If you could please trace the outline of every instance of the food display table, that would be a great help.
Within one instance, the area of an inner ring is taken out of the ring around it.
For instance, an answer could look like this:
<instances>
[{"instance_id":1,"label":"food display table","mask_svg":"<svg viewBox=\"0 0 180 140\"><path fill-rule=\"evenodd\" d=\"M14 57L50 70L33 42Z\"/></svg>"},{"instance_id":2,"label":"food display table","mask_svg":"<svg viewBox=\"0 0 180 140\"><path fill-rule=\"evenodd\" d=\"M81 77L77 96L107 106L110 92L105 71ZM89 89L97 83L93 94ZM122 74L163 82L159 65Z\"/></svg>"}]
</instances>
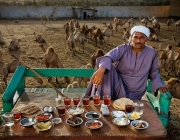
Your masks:
<instances>
[{"instance_id":1,"label":"food display table","mask_svg":"<svg viewBox=\"0 0 180 140\"><path fill-rule=\"evenodd\" d=\"M38 132L34 127L24 127L19 124L19 121L16 121L14 125L10 127L5 127L5 134L3 138L4 140L8 139L9 140L50 140L60 139L65 140L93 140L91 139L98 140L104 140L106 139L111 140L109 139L116 140L164 140L167 138L167 134L166 130L160 121L158 117L152 109L148 101L143 100L144 104L144 112L142 116L141 115L141 119L148 122L149 123L149 127L147 129L143 130L137 130L133 128L130 124L128 126L124 127L119 127L112 123L113 118L111 115L107 116L102 116L99 120L103 122L103 126L99 129L95 130L92 130L88 129L85 125L86 120L87 122L87 118L84 117L85 113L89 111L93 111L100 112L100 106L94 106L93 101L90 101L90 106L86 106L86 107L81 104L80 107L84 108L84 112L81 116L83 120L83 122L80 126L74 127L70 126L66 124L66 118L68 118L68 116L67 111L65 115L61 117L63 121L59 124L53 126L50 130L42 132ZM55 100L54 102L55 96L54 98L52 94L39 94L32 93L35 95L33 96L38 96L39 98L34 97L30 99L26 100L19 100L15 106L12 111L16 111L21 109L20 108L26 105L31 104L37 105L37 106L41 108L44 106L50 105L55 106ZM53 114L53 118L58 117L59 117L58 113L56 108ZM110 104L109 109L111 111L116 110ZM26 99L32 95L33 94L26 95ZM73 106L73 103L71 103L71 106ZM46 97L46 100L43 98ZM102 100L101 103L103 103Z\"/></svg>"}]
</instances>

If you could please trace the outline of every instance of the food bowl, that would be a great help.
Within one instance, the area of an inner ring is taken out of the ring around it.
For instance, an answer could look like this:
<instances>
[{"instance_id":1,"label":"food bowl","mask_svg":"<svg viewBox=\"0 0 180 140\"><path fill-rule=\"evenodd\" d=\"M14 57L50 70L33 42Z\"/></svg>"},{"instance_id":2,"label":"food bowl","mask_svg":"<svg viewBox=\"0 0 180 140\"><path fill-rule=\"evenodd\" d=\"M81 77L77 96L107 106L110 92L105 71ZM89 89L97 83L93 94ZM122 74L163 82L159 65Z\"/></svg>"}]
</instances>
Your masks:
<instances>
[{"instance_id":1,"label":"food bowl","mask_svg":"<svg viewBox=\"0 0 180 140\"><path fill-rule=\"evenodd\" d=\"M134 112L130 113L127 113L128 118L133 121L133 120L137 120L141 118L141 117L138 113Z\"/></svg>"},{"instance_id":2,"label":"food bowl","mask_svg":"<svg viewBox=\"0 0 180 140\"><path fill-rule=\"evenodd\" d=\"M46 131L51 129L52 125L53 124L49 121L45 122L39 122L33 125L33 127L39 131Z\"/></svg>"},{"instance_id":3,"label":"food bowl","mask_svg":"<svg viewBox=\"0 0 180 140\"><path fill-rule=\"evenodd\" d=\"M144 130L144 129L148 128L149 124L145 121L141 120L135 120L131 122L131 126L136 129L140 130Z\"/></svg>"},{"instance_id":4,"label":"food bowl","mask_svg":"<svg viewBox=\"0 0 180 140\"><path fill-rule=\"evenodd\" d=\"M78 116L80 116L84 111L84 109L80 107L71 107L73 108L69 108L67 111L71 116L72 114Z\"/></svg>"},{"instance_id":5,"label":"food bowl","mask_svg":"<svg viewBox=\"0 0 180 140\"><path fill-rule=\"evenodd\" d=\"M111 112L111 115L116 118L120 117L124 117L125 115L126 114L122 111L115 110Z\"/></svg>"},{"instance_id":6,"label":"food bowl","mask_svg":"<svg viewBox=\"0 0 180 140\"><path fill-rule=\"evenodd\" d=\"M126 118L121 117L119 118L115 118L111 121L116 125L122 127L127 126L130 122L130 120Z\"/></svg>"},{"instance_id":7,"label":"food bowl","mask_svg":"<svg viewBox=\"0 0 180 140\"><path fill-rule=\"evenodd\" d=\"M53 118L52 121L53 124L58 124L62 122L62 119L60 118Z\"/></svg>"},{"instance_id":8,"label":"food bowl","mask_svg":"<svg viewBox=\"0 0 180 140\"><path fill-rule=\"evenodd\" d=\"M19 122L20 124L21 125L25 127L29 127L35 124L36 123L36 119L34 118L24 118Z\"/></svg>"},{"instance_id":9,"label":"food bowl","mask_svg":"<svg viewBox=\"0 0 180 140\"><path fill-rule=\"evenodd\" d=\"M79 117L76 117L75 120L71 121L73 120L71 118L67 118L66 120L66 124L68 124L70 126L74 126L72 127L79 126L83 123L83 119Z\"/></svg>"},{"instance_id":10,"label":"food bowl","mask_svg":"<svg viewBox=\"0 0 180 140\"><path fill-rule=\"evenodd\" d=\"M53 106L44 106L42 109L43 112L46 113L53 113L56 108Z\"/></svg>"},{"instance_id":11,"label":"food bowl","mask_svg":"<svg viewBox=\"0 0 180 140\"><path fill-rule=\"evenodd\" d=\"M89 120L85 123L85 126L90 129L95 130L101 128L103 125L104 124L100 121L95 119L91 119Z\"/></svg>"},{"instance_id":12,"label":"food bowl","mask_svg":"<svg viewBox=\"0 0 180 140\"><path fill-rule=\"evenodd\" d=\"M97 112L91 111L89 113L88 111L85 115L86 118L89 119L97 119L101 118L101 114Z\"/></svg>"},{"instance_id":13,"label":"food bowl","mask_svg":"<svg viewBox=\"0 0 180 140\"><path fill-rule=\"evenodd\" d=\"M36 116L35 117L37 121L44 121L42 122L48 121L52 118L52 114L50 113L42 113L40 114L39 114Z\"/></svg>"}]
</instances>

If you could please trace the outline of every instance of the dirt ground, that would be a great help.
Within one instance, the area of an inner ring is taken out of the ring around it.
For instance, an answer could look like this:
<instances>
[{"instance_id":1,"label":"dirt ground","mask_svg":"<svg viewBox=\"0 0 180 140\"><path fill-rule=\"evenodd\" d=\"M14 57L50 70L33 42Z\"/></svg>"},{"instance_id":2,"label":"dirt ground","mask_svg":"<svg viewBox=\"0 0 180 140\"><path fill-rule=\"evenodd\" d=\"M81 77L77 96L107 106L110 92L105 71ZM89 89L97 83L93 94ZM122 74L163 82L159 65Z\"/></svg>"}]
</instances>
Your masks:
<instances>
[{"instance_id":1,"label":"dirt ground","mask_svg":"<svg viewBox=\"0 0 180 140\"><path fill-rule=\"evenodd\" d=\"M11 53L21 58L24 62L24 63L32 68L45 68L45 65L42 60L43 52L39 46L39 43L34 41L34 32L41 35L46 41L45 48L50 47L48 46L53 46L55 50L59 56L64 67L73 68L77 68L88 63L89 63L90 57L97 49L101 47L105 53L124 42L122 38L123 31L122 30L123 27L128 27L127 22L124 26L118 28L118 32L114 31L114 33L107 43L102 46L95 47L95 43L93 41L85 42L85 53L82 52L82 48L76 47L75 56L72 57L67 45L67 41L65 39L65 31L62 26L70 19L60 19L62 20L51 21L46 24L41 24L41 21L37 20L21 20L17 23L14 22L14 20L0 20L0 30L4 39L6 44L0 46L0 68L2 68L6 62L7 64L13 59L10 54L8 50L9 45L11 40L22 39L19 45L20 49ZM178 41L180 38L180 34L176 33L174 23L172 24L170 32L167 30L167 26L166 24L167 18L157 18L161 26L161 30L159 35L160 41L157 42L153 41L148 41L147 44L151 46L165 48L168 44L172 44L174 50L178 48L173 44L175 44L171 36L176 36ZM110 22L114 24L113 19L97 19L95 20L79 20L80 26L87 24L89 28L95 25L101 29L105 29L103 23L110 23ZM176 121L179 121L178 112L173 110L180 104L179 100L172 100L171 113L171 120ZM180 137L179 129L174 127L174 125L170 125L173 126L168 129L168 135L175 140L176 139L180 139L179 134ZM45 86L40 84L31 78L27 78L26 81L26 87L43 87ZM5 91L5 86L2 80L2 70L0 76L0 92L1 94ZM161 73L163 80L167 80L171 77L174 77L172 72L168 77L162 69ZM67 85L62 78L60 81L60 85L56 85L56 87L66 87ZM136 23L140 24L139 19L135 19ZM12 75L11 73L8 78L8 83ZM147 25L152 27L151 22ZM174 120L172 115L176 116ZM176 125L176 127L180 127L180 125ZM127 20L126 18L121 20ZM2 106L0 103L0 108Z\"/></svg>"}]
</instances>

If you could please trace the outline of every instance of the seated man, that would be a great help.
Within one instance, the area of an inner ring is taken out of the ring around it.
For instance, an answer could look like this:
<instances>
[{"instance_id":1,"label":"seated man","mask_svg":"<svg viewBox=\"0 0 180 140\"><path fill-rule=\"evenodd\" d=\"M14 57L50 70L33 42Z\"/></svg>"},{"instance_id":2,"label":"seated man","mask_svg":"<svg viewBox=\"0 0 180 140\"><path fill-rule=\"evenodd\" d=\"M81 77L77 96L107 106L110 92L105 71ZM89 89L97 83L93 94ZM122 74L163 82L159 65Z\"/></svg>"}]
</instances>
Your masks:
<instances>
[{"instance_id":1,"label":"seated man","mask_svg":"<svg viewBox=\"0 0 180 140\"><path fill-rule=\"evenodd\" d=\"M124 97L134 100L140 100L146 91L147 81L149 78L152 82L152 91L155 92L160 89L162 93L166 93L168 91L163 82L160 76L158 69L158 60L156 51L152 48L146 45L145 44L149 37L150 33L149 29L143 26L135 26L130 30L131 35L130 39L130 43L121 45L113 49L103 56L98 58L96 61L96 71L93 75L90 83L85 94L91 97L95 94L93 89L95 89L93 85L95 85L97 89L97 93L102 97L104 95L110 95L113 100ZM116 64L114 65L111 64L116 62Z\"/></svg>"}]
</instances>

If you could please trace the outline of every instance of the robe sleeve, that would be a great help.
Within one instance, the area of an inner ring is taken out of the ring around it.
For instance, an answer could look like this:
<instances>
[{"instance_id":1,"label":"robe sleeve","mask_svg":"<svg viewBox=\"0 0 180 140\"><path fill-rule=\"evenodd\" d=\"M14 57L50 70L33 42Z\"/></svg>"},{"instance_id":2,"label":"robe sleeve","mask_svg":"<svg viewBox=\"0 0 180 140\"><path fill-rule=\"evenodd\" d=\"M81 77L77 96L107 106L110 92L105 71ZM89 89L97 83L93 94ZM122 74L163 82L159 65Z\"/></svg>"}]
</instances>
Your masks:
<instances>
[{"instance_id":1,"label":"robe sleeve","mask_svg":"<svg viewBox=\"0 0 180 140\"><path fill-rule=\"evenodd\" d=\"M162 79L161 78L160 74L158 70L158 60L159 62L158 57L156 52L154 59L153 59L149 75L149 77L152 83L152 90L154 94L158 88L162 87L166 86L165 85Z\"/></svg>"}]
</instances>

